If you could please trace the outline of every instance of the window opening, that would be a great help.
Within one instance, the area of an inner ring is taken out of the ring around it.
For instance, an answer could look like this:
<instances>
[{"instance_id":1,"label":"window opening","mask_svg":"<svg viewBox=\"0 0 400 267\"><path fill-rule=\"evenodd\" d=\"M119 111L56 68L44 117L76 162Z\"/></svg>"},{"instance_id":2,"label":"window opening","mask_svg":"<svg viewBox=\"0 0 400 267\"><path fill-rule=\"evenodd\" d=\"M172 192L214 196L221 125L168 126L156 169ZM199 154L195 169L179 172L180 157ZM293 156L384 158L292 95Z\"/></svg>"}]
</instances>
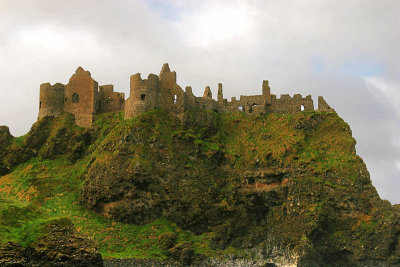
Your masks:
<instances>
[{"instance_id":1,"label":"window opening","mask_svg":"<svg viewBox=\"0 0 400 267\"><path fill-rule=\"evenodd\" d=\"M142 94L141 96L141 100L144 101L145 99L145 94Z\"/></svg>"},{"instance_id":2,"label":"window opening","mask_svg":"<svg viewBox=\"0 0 400 267\"><path fill-rule=\"evenodd\" d=\"M174 95L173 102L175 105L177 102L177 95Z\"/></svg>"},{"instance_id":3,"label":"window opening","mask_svg":"<svg viewBox=\"0 0 400 267\"><path fill-rule=\"evenodd\" d=\"M244 111L243 106L240 106L238 107L239 111L243 112Z\"/></svg>"},{"instance_id":4,"label":"window opening","mask_svg":"<svg viewBox=\"0 0 400 267\"><path fill-rule=\"evenodd\" d=\"M301 105L301 111L304 111L304 105Z\"/></svg>"},{"instance_id":5,"label":"window opening","mask_svg":"<svg viewBox=\"0 0 400 267\"><path fill-rule=\"evenodd\" d=\"M72 98L72 103L79 103L79 94L75 93L73 93Z\"/></svg>"},{"instance_id":6,"label":"window opening","mask_svg":"<svg viewBox=\"0 0 400 267\"><path fill-rule=\"evenodd\" d=\"M247 111L250 113L254 112L253 111L253 106L250 106L249 110Z\"/></svg>"},{"instance_id":7,"label":"window opening","mask_svg":"<svg viewBox=\"0 0 400 267\"><path fill-rule=\"evenodd\" d=\"M250 106L249 111L249 113L252 113L254 111L254 107L255 107L259 106L255 103L254 103Z\"/></svg>"}]
</instances>

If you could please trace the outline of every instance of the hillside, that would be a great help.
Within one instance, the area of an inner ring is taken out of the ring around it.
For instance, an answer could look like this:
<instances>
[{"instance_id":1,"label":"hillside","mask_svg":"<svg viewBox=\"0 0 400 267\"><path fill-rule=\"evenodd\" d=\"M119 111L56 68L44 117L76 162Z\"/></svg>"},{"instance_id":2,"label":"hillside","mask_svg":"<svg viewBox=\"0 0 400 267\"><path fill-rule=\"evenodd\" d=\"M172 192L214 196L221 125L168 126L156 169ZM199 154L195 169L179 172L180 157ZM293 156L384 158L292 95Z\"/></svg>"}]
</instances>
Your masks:
<instances>
[{"instance_id":1,"label":"hillside","mask_svg":"<svg viewBox=\"0 0 400 267\"><path fill-rule=\"evenodd\" d=\"M65 113L58 117L45 117L34 124L27 135L16 138L11 136L6 127L0 127L0 233L0 266L8 261L19 261L9 252L17 247L25 261L37 261L38 256L27 256L24 250L37 251L33 255L45 255L49 261L70 262L72 256L57 254L54 235L59 241L64 235L73 245L71 252L81 251L80 259L90 259L92 266L102 266L95 245L103 258L131 258L178 262L185 264L208 264L225 262L262 264L273 263L277 265L294 264L301 266L347 266L384 265L400 266L400 239L399 209L380 199L372 184L366 167L361 158L356 155L354 139L349 126L334 112L302 112L295 115L283 115L272 113L256 117L241 113L216 113L211 111L193 110L185 113L183 122L163 109L156 109L125 121L123 112L100 115L89 130L75 125L73 115Z\"/></svg>"}]
</instances>

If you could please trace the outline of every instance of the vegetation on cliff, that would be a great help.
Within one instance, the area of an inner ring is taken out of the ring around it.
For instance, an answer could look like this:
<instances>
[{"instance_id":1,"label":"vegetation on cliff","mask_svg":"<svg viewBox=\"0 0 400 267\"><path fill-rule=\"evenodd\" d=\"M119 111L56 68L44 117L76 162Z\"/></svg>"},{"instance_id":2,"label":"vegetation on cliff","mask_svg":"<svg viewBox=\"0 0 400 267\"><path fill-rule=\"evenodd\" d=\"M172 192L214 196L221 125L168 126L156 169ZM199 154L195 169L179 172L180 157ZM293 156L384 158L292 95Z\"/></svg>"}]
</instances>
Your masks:
<instances>
[{"instance_id":1,"label":"vegetation on cliff","mask_svg":"<svg viewBox=\"0 0 400 267\"><path fill-rule=\"evenodd\" d=\"M187 112L183 122L160 108L125 121L121 112L101 115L89 131L76 126L72 115L66 114L56 118L46 117L34 124L27 135L17 138L12 137L6 128L0 128L0 175L0 243L14 242L23 247L34 247L46 232L48 223L70 220L80 235L91 237L104 257L125 257L171 259L189 263L196 259L234 255L238 257L253 257L257 255L274 262L285 260L305 266L343 263L357 265L379 263L400 264L400 236L399 211L380 199L370 180L365 164L356 154L350 128L336 113L320 112L303 112L293 116L272 114L255 117L240 113L220 114L198 110Z\"/></svg>"}]
</instances>

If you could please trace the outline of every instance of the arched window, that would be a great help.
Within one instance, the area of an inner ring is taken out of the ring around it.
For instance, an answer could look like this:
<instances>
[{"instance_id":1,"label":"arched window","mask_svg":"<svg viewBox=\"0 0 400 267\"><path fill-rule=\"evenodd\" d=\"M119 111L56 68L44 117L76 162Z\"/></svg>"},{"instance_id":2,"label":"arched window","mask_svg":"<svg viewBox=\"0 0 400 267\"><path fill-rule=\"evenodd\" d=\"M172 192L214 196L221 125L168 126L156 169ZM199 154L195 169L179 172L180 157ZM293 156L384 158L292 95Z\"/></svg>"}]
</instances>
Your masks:
<instances>
[{"instance_id":1,"label":"arched window","mask_svg":"<svg viewBox=\"0 0 400 267\"><path fill-rule=\"evenodd\" d=\"M79 94L75 93L73 93L72 98L72 103L79 103Z\"/></svg>"},{"instance_id":2,"label":"arched window","mask_svg":"<svg viewBox=\"0 0 400 267\"><path fill-rule=\"evenodd\" d=\"M301 111L304 111L304 105L301 105Z\"/></svg>"},{"instance_id":3,"label":"arched window","mask_svg":"<svg viewBox=\"0 0 400 267\"><path fill-rule=\"evenodd\" d=\"M176 104L177 102L177 95L175 94L173 98L173 103Z\"/></svg>"}]
</instances>

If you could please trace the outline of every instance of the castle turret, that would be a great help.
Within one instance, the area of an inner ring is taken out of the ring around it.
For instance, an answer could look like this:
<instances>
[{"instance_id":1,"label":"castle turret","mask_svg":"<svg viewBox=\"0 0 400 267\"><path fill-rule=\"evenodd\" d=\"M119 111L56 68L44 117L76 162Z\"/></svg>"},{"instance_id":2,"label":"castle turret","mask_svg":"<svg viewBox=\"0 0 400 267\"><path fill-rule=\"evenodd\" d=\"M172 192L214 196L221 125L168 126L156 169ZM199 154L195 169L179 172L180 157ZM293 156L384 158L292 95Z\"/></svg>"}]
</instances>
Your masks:
<instances>
[{"instance_id":1,"label":"castle turret","mask_svg":"<svg viewBox=\"0 0 400 267\"><path fill-rule=\"evenodd\" d=\"M203 96L203 98L212 98L212 94L211 90L209 86L208 85L205 89Z\"/></svg>"},{"instance_id":2,"label":"castle turret","mask_svg":"<svg viewBox=\"0 0 400 267\"><path fill-rule=\"evenodd\" d=\"M223 94L222 83L218 83L218 99L217 97L218 102L221 102L222 104L223 100Z\"/></svg>"},{"instance_id":3,"label":"castle turret","mask_svg":"<svg viewBox=\"0 0 400 267\"><path fill-rule=\"evenodd\" d=\"M162 68L160 72L159 81L160 79L160 89L173 88L176 83L176 73L175 71L171 72L169 67L168 63L164 63Z\"/></svg>"},{"instance_id":4,"label":"castle turret","mask_svg":"<svg viewBox=\"0 0 400 267\"><path fill-rule=\"evenodd\" d=\"M93 121L96 110L96 106L98 94L98 83L91 76L90 71L85 71L82 67L78 67L75 73L71 77L68 84L65 87L64 111L74 114L77 125L84 127L90 127Z\"/></svg>"},{"instance_id":5,"label":"castle turret","mask_svg":"<svg viewBox=\"0 0 400 267\"><path fill-rule=\"evenodd\" d=\"M174 71L170 71L169 65L166 63L164 63L160 73L159 82L159 107L166 109L175 114L182 114L184 109L184 100L183 91L181 87L176 83L177 79L176 72Z\"/></svg>"},{"instance_id":6,"label":"castle turret","mask_svg":"<svg viewBox=\"0 0 400 267\"><path fill-rule=\"evenodd\" d=\"M166 75L171 72L169 67L168 63L164 63L160 72L160 79L161 79Z\"/></svg>"},{"instance_id":7,"label":"castle turret","mask_svg":"<svg viewBox=\"0 0 400 267\"><path fill-rule=\"evenodd\" d=\"M194 95L190 86L188 86L185 88L184 99L184 109L187 110L193 109L197 107L196 104L196 97Z\"/></svg>"},{"instance_id":8,"label":"castle turret","mask_svg":"<svg viewBox=\"0 0 400 267\"><path fill-rule=\"evenodd\" d=\"M130 76L130 94L129 98L125 101L125 118L130 118L142 114L142 113L158 107L159 81L159 77L154 74L149 74L148 79L142 80L140 73Z\"/></svg>"},{"instance_id":9,"label":"castle turret","mask_svg":"<svg viewBox=\"0 0 400 267\"><path fill-rule=\"evenodd\" d=\"M57 83L52 86L48 83L40 84L40 96L39 109L38 120L46 116L56 116L60 115L63 111L64 107L64 85L60 83Z\"/></svg>"},{"instance_id":10,"label":"castle turret","mask_svg":"<svg viewBox=\"0 0 400 267\"><path fill-rule=\"evenodd\" d=\"M335 112L335 110L331 108L327 102L326 102L322 96L318 96L318 110L320 111Z\"/></svg>"},{"instance_id":11,"label":"castle turret","mask_svg":"<svg viewBox=\"0 0 400 267\"><path fill-rule=\"evenodd\" d=\"M264 80L262 86L262 92L265 99L265 104L266 104L270 105L271 103L271 96L269 84L268 80Z\"/></svg>"}]
</instances>

